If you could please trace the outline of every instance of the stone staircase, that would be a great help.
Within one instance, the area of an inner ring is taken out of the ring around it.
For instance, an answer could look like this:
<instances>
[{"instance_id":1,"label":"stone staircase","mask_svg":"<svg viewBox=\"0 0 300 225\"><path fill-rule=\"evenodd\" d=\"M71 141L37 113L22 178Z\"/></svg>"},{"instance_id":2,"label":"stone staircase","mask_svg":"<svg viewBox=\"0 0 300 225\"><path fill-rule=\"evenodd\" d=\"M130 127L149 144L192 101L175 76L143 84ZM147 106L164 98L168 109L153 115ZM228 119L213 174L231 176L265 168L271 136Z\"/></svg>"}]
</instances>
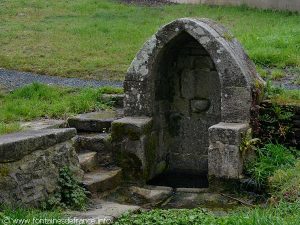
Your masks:
<instances>
[{"instance_id":1,"label":"stone staircase","mask_svg":"<svg viewBox=\"0 0 300 225\"><path fill-rule=\"evenodd\" d=\"M95 197L105 193L105 192L113 190L121 184L122 180L122 169L118 167L114 164L112 153L112 149L110 141L111 135L110 137L111 123L115 120L120 119L123 115L122 109L117 109L113 110L88 113L79 115L68 119L68 126L77 129L77 135L75 141L76 150L82 170L85 172L83 182L85 186L91 193L91 195Z\"/></svg>"}]
</instances>

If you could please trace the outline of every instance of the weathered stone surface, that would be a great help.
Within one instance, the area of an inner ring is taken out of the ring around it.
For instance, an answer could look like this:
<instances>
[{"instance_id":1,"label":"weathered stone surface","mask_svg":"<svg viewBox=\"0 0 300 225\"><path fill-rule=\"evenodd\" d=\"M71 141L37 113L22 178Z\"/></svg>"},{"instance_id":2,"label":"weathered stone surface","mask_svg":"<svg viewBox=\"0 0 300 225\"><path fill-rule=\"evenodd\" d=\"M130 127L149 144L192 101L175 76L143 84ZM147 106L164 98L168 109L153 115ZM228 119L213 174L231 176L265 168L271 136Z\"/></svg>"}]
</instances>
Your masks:
<instances>
[{"instance_id":1,"label":"weathered stone surface","mask_svg":"<svg viewBox=\"0 0 300 225\"><path fill-rule=\"evenodd\" d=\"M111 142L111 138L110 134L106 133L81 133L76 136L76 151L80 153L80 152L91 151L97 152L97 156L98 160L100 166L107 166L113 164L113 159Z\"/></svg>"},{"instance_id":2,"label":"weathered stone surface","mask_svg":"<svg viewBox=\"0 0 300 225\"><path fill-rule=\"evenodd\" d=\"M156 143L155 135L154 137L151 132L152 126L152 119L147 117L126 117L112 122L112 141L114 152L114 156L117 162L123 169L124 173L127 178L132 178L136 179L141 176L144 177L151 177L151 175L155 169L155 163L156 153L154 152Z\"/></svg>"},{"instance_id":3,"label":"weathered stone surface","mask_svg":"<svg viewBox=\"0 0 300 225\"><path fill-rule=\"evenodd\" d=\"M21 159L25 156L37 150L46 149L56 144L69 140L76 135L76 130L72 128L66 128L64 129L46 129L34 131L28 131L16 133L0 136L0 163L17 161Z\"/></svg>"},{"instance_id":4,"label":"weathered stone surface","mask_svg":"<svg viewBox=\"0 0 300 225\"><path fill-rule=\"evenodd\" d=\"M68 125L67 124L65 120L46 119L43 119L41 120L32 121L26 122L21 122L20 125L22 130L36 130L47 129L64 128Z\"/></svg>"},{"instance_id":5,"label":"weathered stone surface","mask_svg":"<svg viewBox=\"0 0 300 225\"><path fill-rule=\"evenodd\" d=\"M209 128L210 136L210 143L213 144L217 142L218 141L220 141L225 144L237 145L238 147L241 142L241 141L242 136L240 135L249 129L249 124L241 123L226 123L222 122L212 126Z\"/></svg>"},{"instance_id":6,"label":"weathered stone surface","mask_svg":"<svg viewBox=\"0 0 300 225\"><path fill-rule=\"evenodd\" d=\"M93 112L84 114L77 115L79 116L72 117L68 119L68 125L75 128L79 131L96 132L107 132L110 130L111 124L113 121L122 117L122 112L110 110L106 110L108 111Z\"/></svg>"},{"instance_id":7,"label":"weathered stone surface","mask_svg":"<svg viewBox=\"0 0 300 225\"><path fill-rule=\"evenodd\" d=\"M84 212L71 212L67 213L69 218L81 220L79 219L84 219L85 223L84 224L92 225L101 224L109 224L116 220L118 218L125 213L135 212L136 211L140 209L140 207L135 205L121 204L118 203L101 200L97 200L93 208L90 209Z\"/></svg>"},{"instance_id":8,"label":"weathered stone surface","mask_svg":"<svg viewBox=\"0 0 300 225\"><path fill-rule=\"evenodd\" d=\"M243 157L239 147L242 140L242 136L250 126L246 124L220 123L209 128L210 142L208 153L208 167L209 175L221 178L227 178L238 179L242 175L243 165Z\"/></svg>"},{"instance_id":9,"label":"weathered stone surface","mask_svg":"<svg viewBox=\"0 0 300 225\"><path fill-rule=\"evenodd\" d=\"M96 151L97 152L106 151L106 148L110 148L109 145L110 134L106 133L79 133L76 137L76 147L78 152L86 150Z\"/></svg>"},{"instance_id":10,"label":"weathered stone surface","mask_svg":"<svg viewBox=\"0 0 300 225\"><path fill-rule=\"evenodd\" d=\"M225 128L224 134L209 136L209 128L221 122L226 123L249 123L251 105L257 100L252 98L252 92L263 87L264 82L257 73L253 64L239 43L230 32L213 21L205 19L182 18L174 21L164 26L144 44L129 67L124 84L125 97L124 102L124 114L128 117L140 117L145 116L153 118L153 125L147 136L135 131L130 135L125 132L113 132L113 139L117 140L116 145L120 152L127 152L133 154L127 158L127 162L138 161L129 165L135 168L142 168L143 172L147 168L148 173L161 162L165 162L168 169L174 171L185 171L214 174L217 170L210 171L214 162L217 167L222 165L226 171L218 175L230 178L239 176L241 169L241 159L238 151L241 139L232 127ZM150 138L151 140L151 151L145 150ZM227 138L223 143L220 139L222 135ZM209 156L208 151L209 145L211 150ZM225 162L230 163L226 168ZM231 137L227 133L236 135ZM218 158L217 153L222 155ZM126 138L122 137L126 134Z\"/></svg>"},{"instance_id":11,"label":"weathered stone surface","mask_svg":"<svg viewBox=\"0 0 300 225\"><path fill-rule=\"evenodd\" d=\"M132 140L138 140L141 135L148 131L151 127L152 123L152 119L147 117L124 117L124 118L117 120L115 120L112 124L112 137L115 141L127 135Z\"/></svg>"},{"instance_id":12,"label":"weathered stone surface","mask_svg":"<svg viewBox=\"0 0 300 225\"><path fill-rule=\"evenodd\" d=\"M124 105L124 94L104 94L100 97L106 102L108 102L112 104L113 106L118 107L123 107Z\"/></svg>"},{"instance_id":13,"label":"weathered stone surface","mask_svg":"<svg viewBox=\"0 0 300 225\"><path fill-rule=\"evenodd\" d=\"M82 170L86 172L90 172L94 170L98 165L98 163L97 152L83 152L78 154L79 162Z\"/></svg>"},{"instance_id":14,"label":"weathered stone surface","mask_svg":"<svg viewBox=\"0 0 300 225\"><path fill-rule=\"evenodd\" d=\"M172 193L173 192L172 188L168 187L150 186L142 187L132 186L131 188L130 186L130 191L135 195L137 195L143 198L147 201L151 203L157 203L162 201L169 197Z\"/></svg>"},{"instance_id":15,"label":"weathered stone surface","mask_svg":"<svg viewBox=\"0 0 300 225\"><path fill-rule=\"evenodd\" d=\"M44 200L52 193L56 190L59 176L59 169L67 166L77 174L78 179L81 179L82 174L75 149L74 149L72 140L68 140L54 145L45 149L37 149L29 154L25 155L19 161L4 163L0 163L0 204L9 204L14 206L18 204L27 205L32 205L36 206L40 204L40 202Z\"/></svg>"},{"instance_id":16,"label":"weathered stone surface","mask_svg":"<svg viewBox=\"0 0 300 225\"><path fill-rule=\"evenodd\" d=\"M115 188L120 184L122 177L122 169L118 168L112 168L108 169L104 168L100 168L96 170L91 172L84 175L83 183L88 190L93 194L102 192L114 189Z\"/></svg>"},{"instance_id":17,"label":"weathered stone surface","mask_svg":"<svg viewBox=\"0 0 300 225\"><path fill-rule=\"evenodd\" d=\"M176 188L176 192L192 193L208 193L209 191L209 189L207 188Z\"/></svg>"}]
</instances>

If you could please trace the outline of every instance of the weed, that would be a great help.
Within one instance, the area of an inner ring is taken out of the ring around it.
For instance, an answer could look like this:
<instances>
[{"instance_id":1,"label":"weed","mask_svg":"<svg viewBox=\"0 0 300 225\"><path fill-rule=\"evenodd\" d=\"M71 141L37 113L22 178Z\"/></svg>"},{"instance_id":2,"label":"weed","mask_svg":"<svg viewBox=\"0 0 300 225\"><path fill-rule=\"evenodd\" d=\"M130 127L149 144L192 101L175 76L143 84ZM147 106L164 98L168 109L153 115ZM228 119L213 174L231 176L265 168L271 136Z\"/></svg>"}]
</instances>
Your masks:
<instances>
[{"instance_id":1,"label":"weed","mask_svg":"<svg viewBox=\"0 0 300 225\"><path fill-rule=\"evenodd\" d=\"M88 196L89 192L83 188L79 181L74 177L74 175L69 168L65 167L59 171L59 173L58 190L45 202L43 207L46 208L50 209L55 208L65 208L78 209L80 210L85 209L88 199L87 194Z\"/></svg>"}]
</instances>

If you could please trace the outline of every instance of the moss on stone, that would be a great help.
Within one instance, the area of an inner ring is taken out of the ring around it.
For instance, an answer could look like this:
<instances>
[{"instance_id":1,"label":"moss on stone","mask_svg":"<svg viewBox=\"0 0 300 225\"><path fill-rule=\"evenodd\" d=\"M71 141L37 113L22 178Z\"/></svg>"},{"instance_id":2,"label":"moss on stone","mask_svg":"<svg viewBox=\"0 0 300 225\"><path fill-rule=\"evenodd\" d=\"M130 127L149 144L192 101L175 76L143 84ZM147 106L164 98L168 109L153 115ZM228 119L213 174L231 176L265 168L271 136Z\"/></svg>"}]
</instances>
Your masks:
<instances>
[{"instance_id":1,"label":"moss on stone","mask_svg":"<svg viewBox=\"0 0 300 225\"><path fill-rule=\"evenodd\" d=\"M9 168L8 168L4 166L2 167L0 167L0 177L4 177L9 175Z\"/></svg>"}]
</instances>

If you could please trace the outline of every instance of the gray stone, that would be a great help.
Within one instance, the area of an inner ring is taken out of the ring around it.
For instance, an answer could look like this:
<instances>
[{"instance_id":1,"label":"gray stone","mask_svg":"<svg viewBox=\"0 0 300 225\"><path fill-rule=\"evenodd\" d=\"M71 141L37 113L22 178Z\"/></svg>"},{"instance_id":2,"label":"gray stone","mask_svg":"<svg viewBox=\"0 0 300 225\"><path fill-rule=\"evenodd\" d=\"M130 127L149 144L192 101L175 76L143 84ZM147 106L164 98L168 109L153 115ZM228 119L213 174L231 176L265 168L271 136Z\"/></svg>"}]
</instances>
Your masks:
<instances>
[{"instance_id":1,"label":"gray stone","mask_svg":"<svg viewBox=\"0 0 300 225\"><path fill-rule=\"evenodd\" d=\"M105 111L93 112L79 115L74 117L68 118L68 125L75 128L79 131L96 132L107 132L110 130L111 124L113 121L122 117L122 112L120 111L107 110Z\"/></svg>"},{"instance_id":2,"label":"gray stone","mask_svg":"<svg viewBox=\"0 0 300 225\"><path fill-rule=\"evenodd\" d=\"M142 47L131 64L126 75L124 85L125 96L124 101L124 113L126 117L141 117L146 116L153 121L150 130L144 132L130 128L130 132L122 128L118 130L117 126L113 125L113 143L118 152L132 153L127 158L127 162L133 161L137 163L127 163L126 171L130 171L134 167L137 171L142 170L146 180L152 177L156 172L160 162L165 162L167 169L177 171L181 170L202 173L214 174L226 178L236 178L240 176L243 160L240 156L239 149L241 138L233 126L225 127L221 134L215 126L209 132L209 128L221 122L248 124L250 120L250 113L251 107L257 100L252 98L252 93L263 88L264 82L257 73L254 64L249 58L236 38L222 26L213 21L207 19L181 18L163 26ZM237 128L238 132L244 129Z\"/></svg>"},{"instance_id":3,"label":"gray stone","mask_svg":"<svg viewBox=\"0 0 300 225\"><path fill-rule=\"evenodd\" d=\"M82 170L86 172L90 172L94 170L98 165L98 163L97 152L83 152L78 154L79 162Z\"/></svg>"},{"instance_id":4,"label":"gray stone","mask_svg":"<svg viewBox=\"0 0 300 225\"><path fill-rule=\"evenodd\" d=\"M81 133L76 136L75 142L76 140L76 148L77 152L81 152L92 151L97 152L97 156L98 160L100 166L107 166L113 164L113 159L111 142L111 138L110 134L106 133Z\"/></svg>"},{"instance_id":5,"label":"gray stone","mask_svg":"<svg viewBox=\"0 0 300 225\"><path fill-rule=\"evenodd\" d=\"M84 212L78 212L74 211L72 212L68 212L68 216L67 217L71 219L84 222L83 224L93 225L98 224L110 224L121 216L126 213L134 212L140 209L140 207L139 206L124 204L120 204L118 203L101 200L97 200L97 201L94 207Z\"/></svg>"},{"instance_id":6,"label":"gray stone","mask_svg":"<svg viewBox=\"0 0 300 225\"><path fill-rule=\"evenodd\" d=\"M242 140L242 136L249 128L249 124L221 123L220 123L209 128L210 144L208 154L208 167L209 175L214 177L223 178L238 179L242 175L243 165L243 156L240 150L239 146Z\"/></svg>"},{"instance_id":7,"label":"gray stone","mask_svg":"<svg viewBox=\"0 0 300 225\"><path fill-rule=\"evenodd\" d=\"M154 151L156 143L156 137L152 135L151 131L152 127L152 119L147 117L126 117L121 119L117 120L112 123L112 141L114 152L114 156L117 160L118 165L120 165L123 169L125 176L130 179L131 178L137 179L138 176L147 177L151 177L156 169L156 165L154 162L156 155Z\"/></svg>"},{"instance_id":8,"label":"gray stone","mask_svg":"<svg viewBox=\"0 0 300 225\"><path fill-rule=\"evenodd\" d=\"M21 159L32 152L37 150L46 149L56 144L69 140L76 135L76 130L72 128L66 128L64 129L46 129L34 131L28 131L16 133L0 136L0 163L17 161Z\"/></svg>"},{"instance_id":9,"label":"gray stone","mask_svg":"<svg viewBox=\"0 0 300 225\"><path fill-rule=\"evenodd\" d=\"M209 191L209 189L207 188L176 188L176 192L180 192L191 193L208 193Z\"/></svg>"},{"instance_id":10,"label":"gray stone","mask_svg":"<svg viewBox=\"0 0 300 225\"><path fill-rule=\"evenodd\" d=\"M6 204L14 206L18 204L25 205L38 206L43 201L48 198L49 194L53 193L57 189L59 176L59 170L65 166L70 168L75 174L80 181L83 174L82 174L75 149L74 149L72 140L68 140L63 142L55 144L45 149L38 149L23 156L20 160L13 162L0 163L0 204Z\"/></svg>"},{"instance_id":11,"label":"gray stone","mask_svg":"<svg viewBox=\"0 0 300 225\"><path fill-rule=\"evenodd\" d=\"M100 193L106 191L111 190L117 187L121 183L122 177L122 169L118 168L100 168L96 170L85 174L84 176L83 183L88 190L93 194Z\"/></svg>"},{"instance_id":12,"label":"gray stone","mask_svg":"<svg viewBox=\"0 0 300 225\"><path fill-rule=\"evenodd\" d=\"M45 119L43 119L39 120L26 122L21 122L20 125L21 129L24 130L34 130L47 129L64 128L68 125L67 124L65 120L46 119Z\"/></svg>"},{"instance_id":13,"label":"gray stone","mask_svg":"<svg viewBox=\"0 0 300 225\"><path fill-rule=\"evenodd\" d=\"M210 104L208 99L202 99L200 100L191 100L191 108L192 112L199 113L205 111L209 108Z\"/></svg>"},{"instance_id":14,"label":"gray stone","mask_svg":"<svg viewBox=\"0 0 300 225\"><path fill-rule=\"evenodd\" d=\"M161 202L170 196L171 196L173 191L172 188L168 187L151 186L141 187L134 186L130 187L130 190L133 194L143 198L144 199L150 203L157 203Z\"/></svg>"}]
</instances>

